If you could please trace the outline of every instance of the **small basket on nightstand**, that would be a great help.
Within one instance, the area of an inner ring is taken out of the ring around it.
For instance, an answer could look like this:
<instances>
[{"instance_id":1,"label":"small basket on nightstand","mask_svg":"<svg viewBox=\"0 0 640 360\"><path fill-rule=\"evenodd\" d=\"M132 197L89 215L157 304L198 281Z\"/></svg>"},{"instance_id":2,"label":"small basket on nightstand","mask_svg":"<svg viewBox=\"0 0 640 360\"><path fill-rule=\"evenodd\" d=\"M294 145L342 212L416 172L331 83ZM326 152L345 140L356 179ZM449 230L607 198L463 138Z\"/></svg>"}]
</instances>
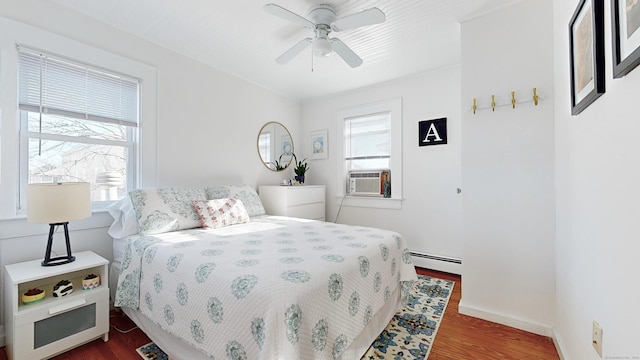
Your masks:
<instances>
[{"instance_id":1,"label":"small basket on nightstand","mask_svg":"<svg viewBox=\"0 0 640 360\"><path fill-rule=\"evenodd\" d=\"M82 281L82 289L85 290L89 290L94 289L100 286L100 279L99 275L92 274L88 274Z\"/></svg>"},{"instance_id":2,"label":"small basket on nightstand","mask_svg":"<svg viewBox=\"0 0 640 360\"><path fill-rule=\"evenodd\" d=\"M45 291L40 289L30 289L21 296L22 303L25 305L28 305L36 303L43 300L45 296Z\"/></svg>"}]
</instances>

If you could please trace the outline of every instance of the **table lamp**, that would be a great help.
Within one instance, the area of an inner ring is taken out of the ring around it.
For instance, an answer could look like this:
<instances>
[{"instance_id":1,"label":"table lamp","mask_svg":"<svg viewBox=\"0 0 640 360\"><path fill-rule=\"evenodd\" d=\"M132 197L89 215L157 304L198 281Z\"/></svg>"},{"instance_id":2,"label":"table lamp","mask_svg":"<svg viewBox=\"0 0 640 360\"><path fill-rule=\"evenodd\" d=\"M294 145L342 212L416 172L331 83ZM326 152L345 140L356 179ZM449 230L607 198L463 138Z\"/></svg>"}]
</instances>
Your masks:
<instances>
[{"instance_id":1,"label":"table lamp","mask_svg":"<svg viewBox=\"0 0 640 360\"><path fill-rule=\"evenodd\" d=\"M91 216L91 211L90 188L89 183L83 182L68 182L66 183L46 183L28 184L27 189L27 219L29 223L37 223L50 224L50 228L44 261L40 262L42 266L52 266L65 264L73 262L75 259L71 252L68 228L68 221L82 219ZM67 255L53 258L51 256L53 237L56 227L63 224L65 236Z\"/></svg>"}]
</instances>

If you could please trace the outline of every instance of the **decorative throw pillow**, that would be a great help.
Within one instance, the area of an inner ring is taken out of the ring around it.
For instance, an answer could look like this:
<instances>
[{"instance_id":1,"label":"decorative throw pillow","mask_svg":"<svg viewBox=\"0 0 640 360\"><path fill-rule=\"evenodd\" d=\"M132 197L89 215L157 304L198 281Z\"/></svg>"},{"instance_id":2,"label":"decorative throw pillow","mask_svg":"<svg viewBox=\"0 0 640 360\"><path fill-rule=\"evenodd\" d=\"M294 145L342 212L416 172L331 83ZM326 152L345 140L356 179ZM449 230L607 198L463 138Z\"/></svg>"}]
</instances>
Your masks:
<instances>
[{"instance_id":1,"label":"decorative throw pillow","mask_svg":"<svg viewBox=\"0 0 640 360\"><path fill-rule=\"evenodd\" d=\"M141 234L155 234L203 226L193 206L193 200L205 199L206 195L203 189L183 188L185 189L169 187L165 188L141 189L132 191L129 193L139 226Z\"/></svg>"},{"instance_id":2,"label":"decorative throw pillow","mask_svg":"<svg viewBox=\"0 0 640 360\"><path fill-rule=\"evenodd\" d=\"M224 199L204 200L197 200L193 201L193 205L199 216L199 217L203 224L203 228L218 228L231 225L245 223L250 221L250 218L244 206L242 201L236 198L222 198Z\"/></svg>"},{"instance_id":3,"label":"decorative throw pillow","mask_svg":"<svg viewBox=\"0 0 640 360\"><path fill-rule=\"evenodd\" d=\"M260 199L255 189L249 185L222 185L220 186L210 186L205 188L207 199L236 198L241 199L249 215L250 216L257 216L267 214Z\"/></svg>"}]
</instances>

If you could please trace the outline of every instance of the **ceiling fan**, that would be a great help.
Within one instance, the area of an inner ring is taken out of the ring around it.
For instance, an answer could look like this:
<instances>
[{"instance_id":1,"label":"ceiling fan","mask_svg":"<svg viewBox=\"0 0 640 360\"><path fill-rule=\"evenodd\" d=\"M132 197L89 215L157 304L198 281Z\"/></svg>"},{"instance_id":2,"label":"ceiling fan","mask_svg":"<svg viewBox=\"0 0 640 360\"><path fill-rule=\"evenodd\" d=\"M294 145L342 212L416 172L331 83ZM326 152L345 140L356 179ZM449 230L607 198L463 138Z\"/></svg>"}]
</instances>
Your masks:
<instances>
[{"instance_id":1,"label":"ceiling fan","mask_svg":"<svg viewBox=\"0 0 640 360\"><path fill-rule=\"evenodd\" d=\"M334 7L327 4L321 4L313 7L309 10L308 19L275 4L271 3L263 6L264 10L273 15L300 25L315 32L314 38L305 38L286 51L275 60L279 64L286 64L308 46L312 44L314 56L322 57L327 56L334 52L338 54L352 69L359 66L364 62L356 53L343 42L336 38L328 38L331 32L337 32L385 22L385 15L380 9L373 7L345 17L338 18Z\"/></svg>"}]
</instances>

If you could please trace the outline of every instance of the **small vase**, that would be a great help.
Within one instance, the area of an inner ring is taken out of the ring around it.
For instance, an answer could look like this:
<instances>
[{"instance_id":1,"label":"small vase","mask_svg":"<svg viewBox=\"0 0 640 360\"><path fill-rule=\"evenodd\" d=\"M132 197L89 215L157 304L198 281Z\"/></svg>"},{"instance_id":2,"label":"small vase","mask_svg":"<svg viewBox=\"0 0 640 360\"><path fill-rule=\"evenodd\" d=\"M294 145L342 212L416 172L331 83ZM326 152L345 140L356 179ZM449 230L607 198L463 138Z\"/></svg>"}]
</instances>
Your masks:
<instances>
[{"instance_id":1,"label":"small vase","mask_svg":"<svg viewBox=\"0 0 640 360\"><path fill-rule=\"evenodd\" d=\"M304 175L302 176L296 176L294 177L296 181L298 181L299 184L303 184L305 180L305 176Z\"/></svg>"}]
</instances>

